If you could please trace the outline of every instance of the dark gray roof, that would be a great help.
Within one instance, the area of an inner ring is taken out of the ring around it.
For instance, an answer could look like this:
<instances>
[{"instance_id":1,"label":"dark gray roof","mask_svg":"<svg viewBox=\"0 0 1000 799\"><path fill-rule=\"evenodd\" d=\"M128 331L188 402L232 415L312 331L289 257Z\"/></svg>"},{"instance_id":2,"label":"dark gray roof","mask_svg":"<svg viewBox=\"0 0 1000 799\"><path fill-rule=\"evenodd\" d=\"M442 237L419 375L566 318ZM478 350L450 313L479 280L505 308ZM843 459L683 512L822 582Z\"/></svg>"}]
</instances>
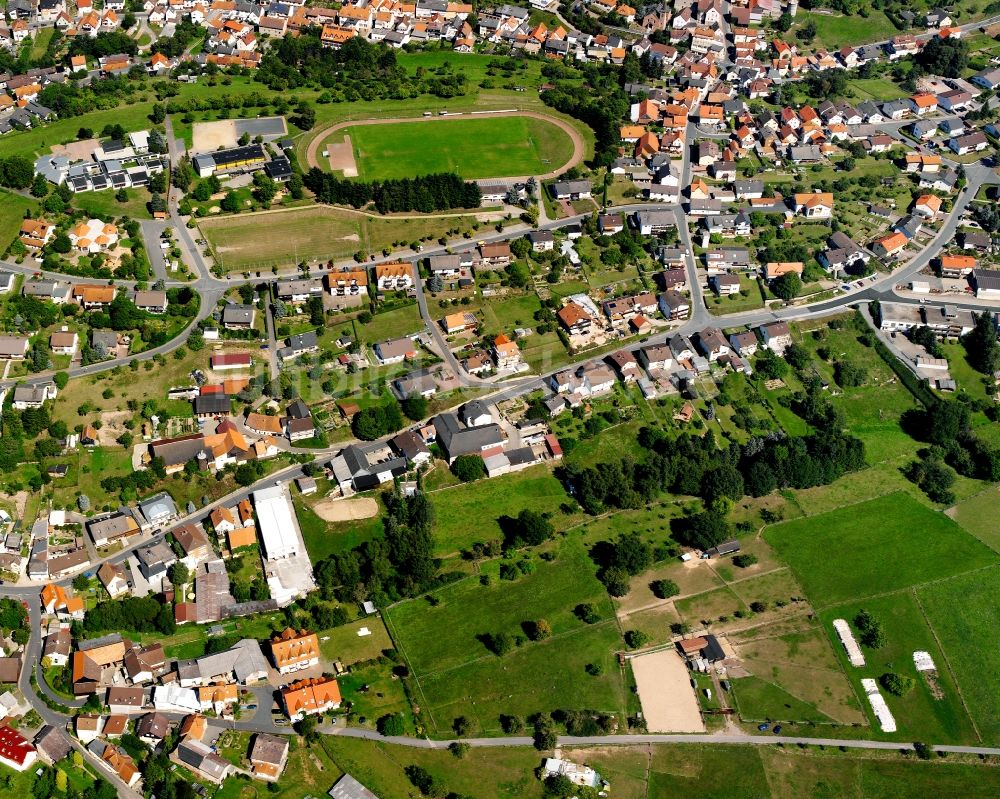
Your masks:
<instances>
[{"instance_id":1,"label":"dark gray roof","mask_svg":"<svg viewBox=\"0 0 1000 799\"><path fill-rule=\"evenodd\" d=\"M344 774L330 790L327 794L334 799L379 799L379 797L372 792L352 776L349 774Z\"/></svg>"}]
</instances>

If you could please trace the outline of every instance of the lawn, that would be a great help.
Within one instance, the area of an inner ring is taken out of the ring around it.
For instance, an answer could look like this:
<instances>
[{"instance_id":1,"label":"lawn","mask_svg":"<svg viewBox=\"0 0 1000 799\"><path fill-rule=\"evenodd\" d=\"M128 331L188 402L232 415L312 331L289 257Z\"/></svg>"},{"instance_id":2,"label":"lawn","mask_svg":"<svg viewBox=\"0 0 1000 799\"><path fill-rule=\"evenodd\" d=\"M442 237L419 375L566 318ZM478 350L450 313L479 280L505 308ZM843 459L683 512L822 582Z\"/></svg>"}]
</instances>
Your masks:
<instances>
[{"instance_id":1,"label":"lawn","mask_svg":"<svg viewBox=\"0 0 1000 799\"><path fill-rule=\"evenodd\" d=\"M886 596L875 597L824 611L820 617L840 662L856 690L869 721L872 736L881 738L931 741L945 743L977 743L977 738L940 649L913 592L904 592ZM851 624L856 638L861 636L852 621L863 608L882 623L887 643L883 648L875 650L863 646L866 665L858 668L850 665L832 623L834 619L843 618ZM883 734L859 685L862 678L876 678L890 671L913 678L916 682L914 689L903 697L896 697L883 689L882 693L896 720L898 733ZM943 694L942 699L935 699L927 682L915 669L912 653L919 650L928 651L938 669L937 682Z\"/></svg>"},{"instance_id":2,"label":"lawn","mask_svg":"<svg viewBox=\"0 0 1000 799\"><path fill-rule=\"evenodd\" d=\"M918 591L918 598L954 672L966 703L983 739L993 745L1000 743L1000 648L997 637L1000 626L1000 605L996 602L1000 592L1000 570L994 568L925 587Z\"/></svg>"},{"instance_id":3,"label":"lawn","mask_svg":"<svg viewBox=\"0 0 1000 799\"><path fill-rule=\"evenodd\" d=\"M539 465L515 473L431 492L429 496L435 507L437 518L435 533L435 554L440 557L453 554L479 541L487 541L504 536L498 520L505 515L515 517L522 509L553 513L552 522L557 530L564 528L566 518L560 515L559 506L569 500L563 485L552 475L547 466Z\"/></svg>"},{"instance_id":4,"label":"lawn","mask_svg":"<svg viewBox=\"0 0 1000 799\"><path fill-rule=\"evenodd\" d=\"M147 189L125 188L128 199L124 202L119 202L115 196L116 192L112 190L78 193L73 196L72 205L92 216L106 220L126 216L137 219L151 219L147 204L152 196Z\"/></svg>"},{"instance_id":5,"label":"lawn","mask_svg":"<svg viewBox=\"0 0 1000 799\"><path fill-rule=\"evenodd\" d=\"M425 328L417 303L412 302L394 309L374 314L371 322L366 325L359 325L359 331L364 340L371 344L420 332Z\"/></svg>"},{"instance_id":6,"label":"lawn","mask_svg":"<svg viewBox=\"0 0 1000 799\"><path fill-rule=\"evenodd\" d=\"M26 213L36 214L38 209L37 201L0 189L0 253L6 250L9 245L18 234Z\"/></svg>"},{"instance_id":7,"label":"lawn","mask_svg":"<svg viewBox=\"0 0 1000 799\"><path fill-rule=\"evenodd\" d=\"M307 261L344 260L359 252L377 252L394 245L426 238L436 239L451 231L471 231L476 222L474 217L458 215L395 217L376 217L351 210L326 206L307 206L290 210L268 211L202 219L199 223L202 233L211 246L216 262L225 271L257 270Z\"/></svg>"},{"instance_id":8,"label":"lawn","mask_svg":"<svg viewBox=\"0 0 1000 799\"><path fill-rule=\"evenodd\" d=\"M709 310L716 314L733 314L762 308L764 304L759 285L756 280L744 274L740 274L740 293L718 298L713 292L705 292L704 299Z\"/></svg>"},{"instance_id":9,"label":"lawn","mask_svg":"<svg viewBox=\"0 0 1000 799\"><path fill-rule=\"evenodd\" d=\"M391 649L393 645L382 619L376 615L372 615L339 627L319 632L320 648L323 658L332 663L337 660L347 666L363 661L373 660L379 657L384 650ZM367 628L372 634L360 637L357 632L362 628Z\"/></svg>"},{"instance_id":10,"label":"lawn","mask_svg":"<svg viewBox=\"0 0 1000 799\"><path fill-rule=\"evenodd\" d=\"M510 583L493 577L489 586L472 576L433 592L435 605L422 598L397 604L386 611L388 627L419 683L418 703L429 711L433 724L444 732L458 715L477 719L482 731L497 732L499 713L523 714L559 708L589 708L612 712L622 711L625 700L620 671L612 658L621 641L606 592L594 576L595 568L579 543L564 542L553 562L537 562L532 572ZM479 638L485 634L508 633L521 636L523 623L542 618L550 623L553 635L545 641L529 642L501 658L491 653ZM573 609L581 602L592 602L605 620L589 626L575 617ZM589 678L583 667L591 662L603 665L603 675Z\"/></svg>"},{"instance_id":11,"label":"lawn","mask_svg":"<svg viewBox=\"0 0 1000 799\"><path fill-rule=\"evenodd\" d=\"M888 77L881 78L856 78L848 81L848 86L853 89L860 98L881 101L885 101L899 98L905 94L901 88Z\"/></svg>"},{"instance_id":12,"label":"lawn","mask_svg":"<svg viewBox=\"0 0 1000 799\"><path fill-rule=\"evenodd\" d=\"M488 299L483 302L482 311L485 323L484 330L494 334L503 332L509 335L515 327L524 327L531 328L535 326L534 314L541 309L541 302L534 292L521 295ZM530 338L523 344L527 345L532 343Z\"/></svg>"},{"instance_id":13,"label":"lawn","mask_svg":"<svg viewBox=\"0 0 1000 799\"><path fill-rule=\"evenodd\" d=\"M794 696L776 684L754 676L733 679L733 689L741 719L752 722L773 721L786 723L797 722L830 723L832 719L816 709L815 706Z\"/></svg>"},{"instance_id":14,"label":"lawn","mask_svg":"<svg viewBox=\"0 0 1000 799\"><path fill-rule=\"evenodd\" d=\"M932 511L904 493L895 493L824 514L779 524L766 531L765 538L790 565L814 606L822 607L838 602L906 588L996 563L1000 558L943 514Z\"/></svg>"},{"instance_id":15,"label":"lawn","mask_svg":"<svg viewBox=\"0 0 1000 799\"><path fill-rule=\"evenodd\" d=\"M454 172L467 179L534 175L546 173L565 164L573 153L572 140L562 129L547 121L520 116L432 118L434 120L353 126L336 131L336 138L350 135L360 178L369 181L408 177L420 174Z\"/></svg>"}]
</instances>

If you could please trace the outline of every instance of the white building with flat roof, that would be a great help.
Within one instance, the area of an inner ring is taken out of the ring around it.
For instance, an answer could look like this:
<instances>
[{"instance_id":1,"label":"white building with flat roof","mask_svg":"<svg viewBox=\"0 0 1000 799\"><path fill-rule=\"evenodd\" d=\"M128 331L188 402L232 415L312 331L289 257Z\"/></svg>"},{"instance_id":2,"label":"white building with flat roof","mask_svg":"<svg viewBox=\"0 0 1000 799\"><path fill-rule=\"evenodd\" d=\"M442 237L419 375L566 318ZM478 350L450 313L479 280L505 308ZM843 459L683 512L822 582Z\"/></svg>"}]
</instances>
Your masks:
<instances>
[{"instance_id":1,"label":"white building with flat roof","mask_svg":"<svg viewBox=\"0 0 1000 799\"><path fill-rule=\"evenodd\" d=\"M299 535L293 506L290 497L283 486L275 485L253 492L253 502L259 522L258 533L268 560L273 560L293 557L299 554Z\"/></svg>"}]
</instances>

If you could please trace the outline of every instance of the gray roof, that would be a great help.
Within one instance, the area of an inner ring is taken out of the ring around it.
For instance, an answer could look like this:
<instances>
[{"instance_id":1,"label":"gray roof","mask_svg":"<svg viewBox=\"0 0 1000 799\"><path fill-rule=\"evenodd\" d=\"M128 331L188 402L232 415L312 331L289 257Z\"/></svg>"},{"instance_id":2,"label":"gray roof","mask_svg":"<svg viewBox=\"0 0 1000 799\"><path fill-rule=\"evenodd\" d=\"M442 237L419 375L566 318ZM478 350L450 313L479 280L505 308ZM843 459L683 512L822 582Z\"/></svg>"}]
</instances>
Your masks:
<instances>
[{"instance_id":1,"label":"gray roof","mask_svg":"<svg viewBox=\"0 0 1000 799\"><path fill-rule=\"evenodd\" d=\"M177 510L171 496L165 492L160 493L139 502L139 508L143 515L147 520L154 521L159 518L163 518L177 515Z\"/></svg>"},{"instance_id":2,"label":"gray roof","mask_svg":"<svg viewBox=\"0 0 1000 799\"><path fill-rule=\"evenodd\" d=\"M349 774L344 774L330 790L328 793L332 799L378 799L380 798Z\"/></svg>"},{"instance_id":3,"label":"gray roof","mask_svg":"<svg viewBox=\"0 0 1000 799\"><path fill-rule=\"evenodd\" d=\"M223 324L244 324L249 325L253 323L255 309L253 305L236 304L234 303L225 305L222 317Z\"/></svg>"},{"instance_id":4,"label":"gray roof","mask_svg":"<svg viewBox=\"0 0 1000 799\"><path fill-rule=\"evenodd\" d=\"M242 639L229 649L222 652L204 656L196 661L197 672L204 680L223 674L233 673L238 682L246 682L247 678L253 675L267 672L268 667L258 642L253 639Z\"/></svg>"},{"instance_id":5,"label":"gray roof","mask_svg":"<svg viewBox=\"0 0 1000 799\"><path fill-rule=\"evenodd\" d=\"M501 443L504 437L498 424L490 424L472 428L465 428L453 413L446 413L436 416L433 423L437 434L437 439L447 452L451 459L466 454L477 454L487 447Z\"/></svg>"}]
</instances>

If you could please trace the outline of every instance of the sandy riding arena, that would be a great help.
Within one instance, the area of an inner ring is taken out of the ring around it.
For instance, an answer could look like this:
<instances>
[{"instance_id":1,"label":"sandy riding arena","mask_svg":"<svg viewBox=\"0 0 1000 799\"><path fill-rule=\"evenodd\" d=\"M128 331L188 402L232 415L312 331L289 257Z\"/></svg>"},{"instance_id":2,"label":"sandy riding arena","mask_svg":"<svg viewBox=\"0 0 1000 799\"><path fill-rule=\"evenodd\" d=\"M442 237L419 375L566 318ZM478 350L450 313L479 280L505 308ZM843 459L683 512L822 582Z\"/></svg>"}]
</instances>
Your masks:
<instances>
[{"instance_id":1,"label":"sandy riding arena","mask_svg":"<svg viewBox=\"0 0 1000 799\"><path fill-rule=\"evenodd\" d=\"M342 172L344 178L357 177L358 173L351 140L349 135L345 135L342 141L329 141L327 147L331 171Z\"/></svg>"},{"instance_id":2,"label":"sandy riding arena","mask_svg":"<svg viewBox=\"0 0 1000 799\"><path fill-rule=\"evenodd\" d=\"M671 650L667 650L631 658L631 664L643 713L649 733L689 733L706 731L700 713L698 700L690 684L690 676L687 668L677 653Z\"/></svg>"},{"instance_id":3,"label":"sandy riding arena","mask_svg":"<svg viewBox=\"0 0 1000 799\"><path fill-rule=\"evenodd\" d=\"M317 515L325 521L332 522L349 521L370 518L376 516L378 512L378 504L374 498L358 498L346 500L322 501L316 504L313 508Z\"/></svg>"},{"instance_id":4,"label":"sandy riding arena","mask_svg":"<svg viewBox=\"0 0 1000 799\"><path fill-rule=\"evenodd\" d=\"M193 152L210 152L222 147L235 147L240 137L245 133L254 138L259 135L268 140L287 134L287 127L283 117L263 117L265 118L223 120L194 123L192 132Z\"/></svg>"}]
</instances>

